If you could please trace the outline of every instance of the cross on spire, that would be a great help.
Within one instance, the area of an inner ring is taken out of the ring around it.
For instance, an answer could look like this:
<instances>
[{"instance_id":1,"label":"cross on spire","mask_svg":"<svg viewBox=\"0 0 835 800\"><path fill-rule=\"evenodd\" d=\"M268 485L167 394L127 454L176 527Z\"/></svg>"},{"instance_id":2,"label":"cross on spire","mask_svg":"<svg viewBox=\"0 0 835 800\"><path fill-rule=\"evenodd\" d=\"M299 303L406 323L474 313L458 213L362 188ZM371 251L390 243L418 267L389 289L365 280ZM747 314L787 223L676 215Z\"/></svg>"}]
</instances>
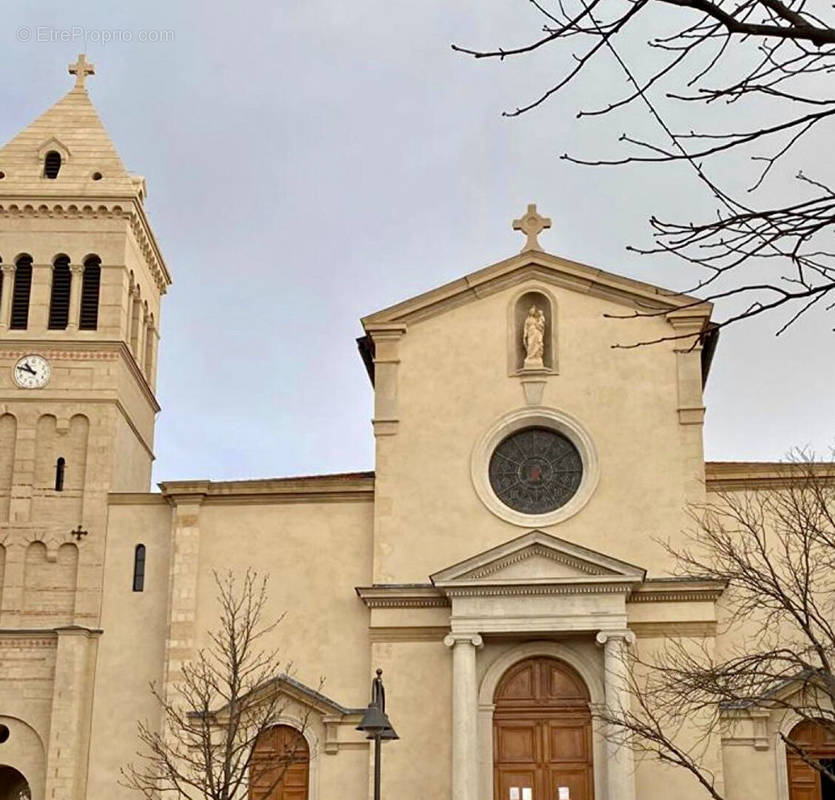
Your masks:
<instances>
[{"instance_id":1,"label":"cross on spire","mask_svg":"<svg viewBox=\"0 0 835 800\"><path fill-rule=\"evenodd\" d=\"M75 63L68 65L68 72L76 77L75 89L85 89L85 81L88 76L95 74L95 70L94 65L88 62L85 54L79 54L78 59Z\"/></svg>"},{"instance_id":2,"label":"cross on spire","mask_svg":"<svg viewBox=\"0 0 835 800\"><path fill-rule=\"evenodd\" d=\"M513 229L522 231L527 237L526 243L521 252L524 252L532 250L541 252L543 248L539 245L538 236L543 230L551 227L551 219L543 217L537 213L536 204L529 204L525 215L519 219L513 220Z\"/></svg>"}]
</instances>

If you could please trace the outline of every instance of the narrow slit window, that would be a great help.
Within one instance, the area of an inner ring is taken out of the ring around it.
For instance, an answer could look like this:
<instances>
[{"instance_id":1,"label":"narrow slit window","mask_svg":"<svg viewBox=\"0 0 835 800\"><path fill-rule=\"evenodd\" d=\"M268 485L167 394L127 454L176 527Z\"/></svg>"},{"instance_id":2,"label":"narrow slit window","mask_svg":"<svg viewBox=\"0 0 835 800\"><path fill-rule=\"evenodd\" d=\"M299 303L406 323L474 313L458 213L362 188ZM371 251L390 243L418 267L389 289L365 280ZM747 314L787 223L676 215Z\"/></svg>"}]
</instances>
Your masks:
<instances>
[{"instance_id":1,"label":"narrow slit window","mask_svg":"<svg viewBox=\"0 0 835 800\"><path fill-rule=\"evenodd\" d=\"M138 544L135 549L133 579L133 592L144 592L146 549L143 544Z\"/></svg>"},{"instance_id":2,"label":"narrow slit window","mask_svg":"<svg viewBox=\"0 0 835 800\"><path fill-rule=\"evenodd\" d=\"M56 179L60 171L62 163L62 159L60 153L56 151L49 151L44 158L44 177L51 179Z\"/></svg>"},{"instance_id":3,"label":"narrow slit window","mask_svg":"<svg viewBox=\"0 0 835 800\"><path fill-rule=\"evenodd\" d=\"M21 256L17 261L14 276L14 285L12 297L10 327L11 329L24 330L28 328L28 322L32 276L32 258L28 256Z\"/></svg>"},{"instance_id":4,"label":"narrow slit window","mask_svg":"<svg viewBox=\"0 0 835 800\"><path fill-rule=\"evenodd\" d=\"M98 323L99 302L101 269L101 260L96 256L91 256L85 260L84 265L80 306L79 329L84 330L96 330Z\"/></svg>"},{"instance_id":5,"label":"narrow slit window","mask_svg":"<svg viewBox=\"0 0 835 800\"><path fill-rule=\"evenodd\" d=\"M51 294L48 326L49 330L65 330L68 325L71 278L69 258L65 256L60 256L54 260L53 266Z\"/></svg>"},{"instance_id":6,"label":"narrow slit window","mask_svg":"<svg viewBox=\"0 0 835 800\"><path fill-rule=\"evenodd\" d=\"M64 490L65 467L65 460L63 457L59 457L56 462L55 481L55 491L60 492Z\"/></svg>"}]
</instances>

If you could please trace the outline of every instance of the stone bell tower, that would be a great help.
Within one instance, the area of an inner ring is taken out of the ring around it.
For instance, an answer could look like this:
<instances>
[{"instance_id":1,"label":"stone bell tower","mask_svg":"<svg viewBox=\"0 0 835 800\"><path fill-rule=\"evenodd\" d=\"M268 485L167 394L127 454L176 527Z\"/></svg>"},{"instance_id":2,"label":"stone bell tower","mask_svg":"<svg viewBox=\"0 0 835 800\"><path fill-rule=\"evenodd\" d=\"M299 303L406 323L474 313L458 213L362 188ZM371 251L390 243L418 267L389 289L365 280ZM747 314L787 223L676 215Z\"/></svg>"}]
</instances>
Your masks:
<instances>
[{"instance_id":1,"label":"stone bell tower","mask_svg":"<svg viewBox=\"0 0 835 800\"><path fill-rule=\"evenodd\" d=\"M0 674L9 674L13 662L19 667L19 680L0 682L0 716L13 714L41 736L45 757L43 787L32 786L33 797L81 797L83 745L79 737L63 738L87 726L101 604L108 492L149 491L155 418L159 408L155 396L160 300L171 281L144 210L145 181L127 172L88 95L85 84L94 67L82 56L68 68L76 83L65 96L0 149L0 567ZM49 675L56 688L50 696L44 688Z\"/></svg>"}]
</instances>

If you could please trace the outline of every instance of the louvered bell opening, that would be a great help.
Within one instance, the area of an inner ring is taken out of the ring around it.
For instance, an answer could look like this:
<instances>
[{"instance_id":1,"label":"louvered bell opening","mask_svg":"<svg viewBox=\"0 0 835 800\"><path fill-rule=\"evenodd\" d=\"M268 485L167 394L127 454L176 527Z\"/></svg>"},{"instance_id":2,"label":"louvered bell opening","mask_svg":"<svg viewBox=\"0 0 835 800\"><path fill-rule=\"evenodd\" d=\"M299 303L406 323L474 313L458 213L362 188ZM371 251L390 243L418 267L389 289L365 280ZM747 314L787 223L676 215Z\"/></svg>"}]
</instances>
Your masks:
<instances>
[{"instance_id":1,"label":"louvered bell opening","mask_svg":"<svg viewBox=\"0 0 835 800\"><path fill-rule=\"evenodd\" d=\"M83 276L80 307L79 330L97 330L101 271L100 261L96 256L86 260Z\"/></svg>"},{"instance_id":2,"label":"louvered bell opening","mask_svg":"<svg viewBox=\"0 0 835 800\"><path fill-rule=\"evenodd\" d=\"M51 179L56 179L60 171L62 161L60 153L56 151L51 151L46 154L44 161L44 177Z\"/></svg>"},{"instance_id":3,"label":"louvered bell opening","mask_svg":"<svg viewBox=\"0 0 835 800\"><path fill-rule=\"evenodd\" d=\"M71 276L69 258L61 257L55 260L53 268L51 297L49 315L48 328L52 330L61 330L66 329L68 323L69 311Z\"/></svg>"},{"instance_id":4,"label":"louvered bell opening","mask_svg":"<svg viewBox=\"0 0 835 800\"><path fill-rule=\"evenodd\" d=\"M14 285L12 297L10 327L12 329L23 330L27 328L28 322L32 275L32 260L29 256L20 258L17 262L14 277Z\"/></svg>"}]
</instances>

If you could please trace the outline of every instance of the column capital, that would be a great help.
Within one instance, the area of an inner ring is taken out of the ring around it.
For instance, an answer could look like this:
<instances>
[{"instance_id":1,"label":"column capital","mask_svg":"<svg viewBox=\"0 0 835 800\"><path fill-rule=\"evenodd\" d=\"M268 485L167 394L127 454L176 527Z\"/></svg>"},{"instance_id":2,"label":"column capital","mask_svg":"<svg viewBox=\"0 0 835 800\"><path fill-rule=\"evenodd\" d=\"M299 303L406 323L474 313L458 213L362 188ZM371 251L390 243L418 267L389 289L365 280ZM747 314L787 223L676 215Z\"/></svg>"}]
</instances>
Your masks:
<instances>
[{"instance_id":1,"label":"column capital","mask_svg":"<svg viewBox=\"0 0 835 800\"><path fill-rule=\"evenodd\" d=\"M4 264L0 265L0 268L4 274L8 274L10 275L15 273L17 266L12 263Z\"/></svg>"},{"instance_id":2,"label":"column capital","mask_svg":"<svg viewBox=\"0 0 835 800\"><path fill-rule=\"evenodd\" d=\"M451 648L460 643L465 643L477 648L483 647L483 639L481 635L477 633L452 632L443 639L444 645Z\"/></svg>"},{"instance_id":3,"label":"column capital","mask_svg":"<svg viewBox=\"0 0 835 800\"><path fill-rule=\"evenodd\" d=\"M84 270L84 264L70 264L69 268L70 268L71 273L78 274L82 274Z\"/></svg>"},{"instance_id":4,"label":"column capital","mask_svg":"<svg viewBox=\"0 0 835 800\"><path fill-rule=\"evenodd\" d=\"M612 641L622 640L625 645L634 645L636 641L636 636L633 631L626 629L618 629L616 630L601 630L596 635L595 640L597 644L603 646Z\"/></svg>"}]
</instances>

